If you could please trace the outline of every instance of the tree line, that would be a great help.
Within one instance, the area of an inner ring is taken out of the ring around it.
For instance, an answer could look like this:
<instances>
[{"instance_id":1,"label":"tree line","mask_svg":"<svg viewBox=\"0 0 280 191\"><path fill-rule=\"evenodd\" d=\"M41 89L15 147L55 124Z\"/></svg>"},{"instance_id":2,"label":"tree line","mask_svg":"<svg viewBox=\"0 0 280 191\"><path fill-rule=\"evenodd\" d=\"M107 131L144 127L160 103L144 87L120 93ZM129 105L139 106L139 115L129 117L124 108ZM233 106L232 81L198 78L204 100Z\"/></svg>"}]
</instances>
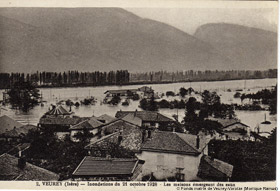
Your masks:
<instances>
[{"instance_id":1,"label":"tree line","mask_svg":"<svg viewBox=\"0 0 280 191\"><path fill-rule=\"evenodd\" d=\"M250 79L274 78L278 77L277 76L277 69L270 69L268 70L262 71L240 70L236 70L220 71L216 70L196 71L192 70L184 71L171 72L165 71L152 72L132 73L130 75L130 81L133 82L139 82L143 81L148 82L169 82L192 81L212 81L227 80Z\"/></svg>"},{"instance_id":2,"label":"tree line","mask_svg":"<svg viewBox=\"0 0 280 191\"><path fill-rule=\"evenodd\" d=\"M128 84L130 80L130 73L126 70L117 70L119 71L102 72L98 71L92 72L80 72L76 71L60 72L38 72L29 74L21 73L0 73L0 89L10 88L17 82L28 82L35 83L37 87L57 87L80 86L88 86L111 85L117 85Z\"/></svg>"}]
</instances>

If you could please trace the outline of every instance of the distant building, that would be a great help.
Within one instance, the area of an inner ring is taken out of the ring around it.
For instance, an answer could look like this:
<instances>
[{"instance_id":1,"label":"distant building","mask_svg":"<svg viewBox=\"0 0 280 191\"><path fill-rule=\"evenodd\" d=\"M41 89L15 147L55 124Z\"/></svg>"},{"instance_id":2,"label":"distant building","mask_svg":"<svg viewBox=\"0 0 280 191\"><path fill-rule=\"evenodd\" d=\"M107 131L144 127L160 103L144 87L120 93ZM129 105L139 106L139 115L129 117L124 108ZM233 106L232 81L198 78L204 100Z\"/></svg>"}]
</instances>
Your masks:
<instances>
[{"instance_id":1,"label":"distant building","mask_svg":"<svg viewBox=\"0 0 280 191\"><path fill-rule=\"evenodd\" d=\"M70 135L70 127L71 127L83 121L88 120L88 118L84 118L76 116L74 116L72 112L67 111L64 107L60 105L61 106L55 106L49 111L40 118L38 125L39 128L47 128L51 129L55 132L58 137L59 138L63 138L66 134Z\"/></svg>"},{"instance_id":2,"label":"distant building","mask_svg":"<svg viewBox=\"0 0 280 191\"><path fill-rule=\"evenodd\" d=\"M11 181L11 180L32 181L55 181L59 180L59 175L47 170L31 164L27 162L26 162L24 158L18 158L13 156L6 153L1 155L0 156L0 180L7 180Z\"/></svg>"},{"instance_id":3,"label":"distant building","mask_svg":"<svg viewBox=\"0 0 280 191\"><path fill-rule=\"evenodd\" d=\"M154 96L154 90L150 87L146 86L142 86L144 87L138 88L138 89L140 96L144 98L151 98L152 96L153 94Z\"/></svg>"},{"instance_id":4,"label":"distant building","mask_svg":"<svg viewBox=\"0 0 280 191\"><path fill-rule=\"evenodd\" d=\"M210 137L201 137L193 135L182 133L171 132L163 131L154 131L149 135L147 136L142 145L140 151L137 155L138 158L145 161L145 163L143 166L143 176L152 175L159 180L164 180L167 178L173 177L178 180L187 181L197 180L198 179L197 175L201 157L205 154L208 155L208 142L210 141Z\"/></svg>"},{"instance_id":5,"label":"distant building","mask_svg":"<svg viewBox=\"0 0 280 191\"><path fill-rule=\"evenodd\" d=\"M237 119L228 119L214 118L210 118L211 120L216 121L222 125L222 130L221 128L222 135L221 133L220 139L239 140L251 140L255 139L251 136L251 130L249 126L241 122Z\"/></svg>"},{"instance_id":6,"label":"distant building","mask_svg":"<svg viewBox=\"0 0 280 191\"><path fill-rule=\"evenodd\" d=\"M108 90L103 93L106 94L106 97L113 97L115 96L126 97L130 95L131 93L135 94L133 93L137 93L138 89L122 89L118 90Z\"/></svg>"},{"instance_id":7,"label":"distant building","mask_svg":"<svg viewBox=\"0 0 280 191\"><path fill-rule=\"evenodd\" d=\"M204 180L205 181L229 181L232 176L233 168L233 166L227 163L217 159L215 159L205 155L205 156L202 157L201 160L199 167L198 176Z\"/></svg>"},{"instance_id":8,"label":"distant building","mask_svg":"<svg viewBox=\"0 0 280 191\"><path fill-rule=\"evenodd\" d=\"M89 118L91 119L85 120L69 128L71 139L73 141L78 141L75 137L75 135L79 132L84 132L82 131L87 130L95 136L100 132L100 127L104 125L105 124L101 122L94 117Z\"/></svg>"},{"instance_id":9,"label":"distant building","mask_svg":"<svg viewBox=\"0 0 280 191\"><path fill-rule=\"evenodd\" d=\"M88 156L86 156L81 162L75 170L72 175L72 179L75 180L82 180L109 181L115 181L119 180L124 181L132 181L141 180L141 176L142 166L145 162L137 159L117 158L100 158Z\"/></svg>"},{"instance_id":10,"label":"distant building","mask_svg":"<svg viewBox=\"0 0 280 191\"><path fill-rule=\"evenodd\" d=\"M155 111L139 111L135 110L137 111L118 111L115 116L117 118L123 118L127 115L129 115L139 118L136 120L141 119L141 126L159 128L157 127L163 126L167 127L173 125L175 121L174 120L159 113Z\"/></svg>"}]
</instances>

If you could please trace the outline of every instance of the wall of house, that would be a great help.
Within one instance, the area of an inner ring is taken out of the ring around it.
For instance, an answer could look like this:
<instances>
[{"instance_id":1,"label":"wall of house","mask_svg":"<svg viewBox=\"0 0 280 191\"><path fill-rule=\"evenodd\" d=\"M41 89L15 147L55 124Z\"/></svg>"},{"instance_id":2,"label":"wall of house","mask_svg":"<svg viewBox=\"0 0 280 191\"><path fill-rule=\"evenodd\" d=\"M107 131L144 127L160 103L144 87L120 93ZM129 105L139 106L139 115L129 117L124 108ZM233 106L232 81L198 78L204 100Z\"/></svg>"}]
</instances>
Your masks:
<instances>
[{"instance_id":1,"label":"wall of house","mask_svg":"<svg viewBox=\"0 0 280 191\"><path fill-rule=\"evenodd\" d=\"M164 179L170 177L174 177L178 170L175 168L183 168L182 172L181 173L185 174L185 181L197 180L197 175L200 162L200 161L202 154L198 156L186 155L179 154L163 153L157 152L143 151L139 154L137 154L137 157L142 160L146 160L142 168L142 174L143 176L152 174L158 179Z\"/></svg>"}]
</instances>

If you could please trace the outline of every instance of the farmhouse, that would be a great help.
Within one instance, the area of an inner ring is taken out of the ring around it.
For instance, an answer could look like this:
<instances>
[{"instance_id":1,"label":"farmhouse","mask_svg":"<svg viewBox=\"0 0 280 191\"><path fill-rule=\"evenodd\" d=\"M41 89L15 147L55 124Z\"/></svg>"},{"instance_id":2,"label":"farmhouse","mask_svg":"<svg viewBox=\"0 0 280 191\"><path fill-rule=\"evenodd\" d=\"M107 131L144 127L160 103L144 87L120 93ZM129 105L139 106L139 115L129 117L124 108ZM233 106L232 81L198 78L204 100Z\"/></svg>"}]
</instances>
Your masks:
<instances>
[{"instance_id":1,"label":"farmhouse","mask_svg":"<svg viewBox=\"0 0 280 191\"><path fill-rule=\"evenodd\" d=\"M155 111L140 111L134 110L136 111L117 111L116 115L114 116L117 118L125 118L126 114L127 116L128 114L138 118L141 119L141 126L158 128L158 127L162 126L166 127L171 126L173 125L175 121L174 120L159 113Z\"/></svg>"},{"instance_id":2,"label":"farmhouse","mask_svg":"<svg viewBox=\"0 0 280 191\"><path fill-rule=\"evenodd\" d=\"M142 145L140 151L137 155L138 158L145 161L145 163L143 166L143 175L152 175L159 180L164 180L167 178L174 177L178 180L186 181L190 181L198 179L197 175L201 157L208 154L208 142L210 141L210 137L202 136L198 136L182 133L171 132L163 131L155 131L151 133L150 137L148 136Z\"/></svg>"}]
</instances>

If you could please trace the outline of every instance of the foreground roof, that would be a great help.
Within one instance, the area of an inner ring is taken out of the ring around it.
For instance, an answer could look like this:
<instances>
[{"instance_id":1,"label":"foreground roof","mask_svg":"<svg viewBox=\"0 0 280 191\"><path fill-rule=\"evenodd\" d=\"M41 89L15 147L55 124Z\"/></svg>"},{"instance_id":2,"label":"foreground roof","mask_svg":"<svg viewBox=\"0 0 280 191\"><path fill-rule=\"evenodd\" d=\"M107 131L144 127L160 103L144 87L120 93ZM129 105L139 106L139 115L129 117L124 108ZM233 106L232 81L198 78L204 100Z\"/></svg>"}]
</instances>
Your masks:
<instances>
[{"instance_id":1,"label":"foreground roof","mask_svg":"<svg viewBox=\"0 0 280 191\"><path fill-rule=\"evenodd\" d=\"M73 173L73 176L111 176L126 175L131 176L134 172L139 162L139 160L134 158L135 159L121 158L102 158L96 157L86 156L81 162Z\"/></svg>"},{"instance_id":2,"label":"foreground roof","mask_svg":"<svg viewBox=\"0 0 280 191\"><path fill-rule=\"evenodd\" d=\"M18 166L18 158L13 156L6 153L0 156L0 170L1 168L0 175L0 180L23 180L44 181L57 180L59 179L59 175L47 170L31 164L27 162L26 161L26 165L24 169L20 169Z\"/></svg>"},{"instance_id":3,"label":"foreground roof","mask_svg":"<svg viewBox=\"0 0 280 191\"><path fill-rule=\"evenodd\" d=\"M142 151L160 152L167 153L181 154L188 155L197 155L201 153L210 140L210 138L204 137L200 137L200 144L199 148L196 148L196 142L197 136L183 133L170 132L166 131L154 131L151 136L151 138L146 140L143 144L141 148Z\"/></svg>"},{"instance_id":4,"label":"foreground roof","mask_svg":"<svg viewBox=\"0 0 280 191\"><path fill-rule=\"evenodd\" d=\"M0 117L0 134L1 134L7 131L14 129L15 127L17 128L22 126L24 125L20 123L9 117L5 115L4 115Z\"/></svg>"},{"instance_id":5,"label":"foreground roof","mask_svg":"<svg viewBox=\"0 0 280 191\"><path fill-rule=\"evenodd\" d=\"M139 118L144 121L148 121L163 122L173 122L174 120L159 113L155 111L117 111L116 116L118 118L123 118L125 116L129 114L133 114L134 116Z\"/></svg>"},{"instance_id":6,"label":"foreground roof","mask_svg":"<svg viewBox=\"0 0 280 191\"><path fill-rule=\"evenodd\" d=\"M96 118L93 117L88 120L83 121L77 124L70 128L70 130L79 130L86 129L91 130L99 127L105 124L101 122L96 119Z\"/></svg>"},{"instance_id":7,"label":"foreground roof","mask_svg":"<svg viewBox=\"0 0 280 191\"><path fill-rule=\"evenodd\" d=\"M201 159L201 162L199 168L199 174L203 175L205 177L210 176L208 177L213 177L217 176L218 177L215 172L217 172L217 171L223 174L227 177L230 178L232 175L233 169L233 165L227 163L223 161L213 158L209 157L211 156L204 155ZM214 171L204 166L202 166L206 164L210 166L210 167L214 169Z\"/></svg>"}]
</instances>

